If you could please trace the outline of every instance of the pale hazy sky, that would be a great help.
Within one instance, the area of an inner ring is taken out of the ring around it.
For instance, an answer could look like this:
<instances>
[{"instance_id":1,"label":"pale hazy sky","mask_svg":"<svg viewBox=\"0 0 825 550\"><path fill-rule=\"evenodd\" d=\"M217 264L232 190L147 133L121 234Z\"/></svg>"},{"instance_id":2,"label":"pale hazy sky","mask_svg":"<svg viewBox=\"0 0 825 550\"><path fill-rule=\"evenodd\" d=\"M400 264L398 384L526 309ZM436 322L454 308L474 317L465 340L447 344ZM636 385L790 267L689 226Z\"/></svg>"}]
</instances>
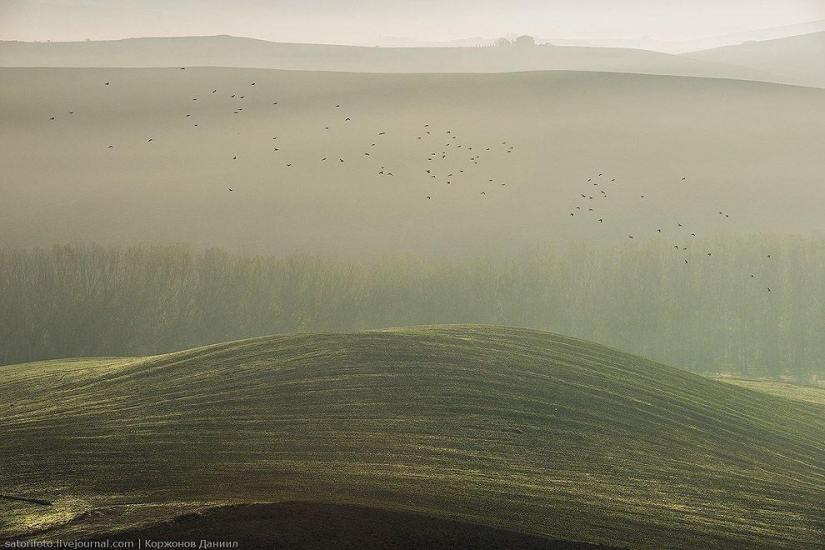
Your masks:
<instances>
[{"instance_id":1,"label":"pale hazy sky","mask_svg":"<svg viewBox=\"0 0 825 550\"><path fill-rule=\"evenodd\" d=\"M523 33L545 38L634 38L649 36L663 40L683 40L793 24L825 19L825 0L408 0L0 0L0 40L62 40L109 39L143 36L170 36L228 34L276 41L354 44L374 41L378 35L416 38L420 40L445 41L473 36L496 37L512 33Z\"/></svg>"}]
</instances>

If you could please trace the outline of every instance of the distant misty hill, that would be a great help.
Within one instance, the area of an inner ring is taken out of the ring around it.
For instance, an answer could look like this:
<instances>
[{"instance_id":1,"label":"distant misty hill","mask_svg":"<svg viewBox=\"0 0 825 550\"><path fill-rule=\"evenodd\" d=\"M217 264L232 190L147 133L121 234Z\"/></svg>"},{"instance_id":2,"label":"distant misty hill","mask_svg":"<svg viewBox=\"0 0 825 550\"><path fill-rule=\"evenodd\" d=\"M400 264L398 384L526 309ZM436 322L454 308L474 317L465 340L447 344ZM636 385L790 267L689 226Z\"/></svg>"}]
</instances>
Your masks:
<instances>
[{"instance_id":1,"label":"distant misty hill","mask_svg":"<svg viewBox=\"0 0 825 550\"><path fill-rule=\"evenodd\" d=\"M421 40L411 37L404 37L386 36L380 35L376 41L366 43L356 44L358 46L372 47L376 46L385 47L414 47L418 48L427 47L473 47L494 45L496 38L472 37L442 42L440 41L427 41Z\"/></svg>"},{"instance_id":2,"label":"distant misty hill","mask_svg":"<svg viewBox=\"0 0 825 550\"><path fill-rule=\"evenodd\" d=\"M749 42L736 46L731 46L686 54L684 57L707 62L730 64L783 76L790 83L794 82L805 85L821 87L825 87L825 31L806 35L759 42Z\"/></svg>"},{"instance_id":3,"label":"distant misty hill","mask_svg":"<svg viewBox=\"0 0 825 550\"><path fill-rule=\"evenodd\" d=\"M825 31L825 20L821 20L799 24L735 33L731 34L675 41L664 40L651 37L627 38L560 39L560 38L539 39L538 42L550 42L556 45L565 46L600 47L643 49L674 54L683 54L724 47L738 45L748 42L773 40L816 33Z\"/></svg>"},{"instance_id":4,"label":"distant misty hill","mask_svg":"<svg viewBox=\"0 0 825 550\"><path fill-rule=\"evenodd\" d=\"M280 43L226 36L213 37L145 38L107 41L48 43L0 42L0 67L148 67L209 66L321 71L395 73L468 73L564 70L726 78L786 83L786 78L749 67L738 67L701 60L649 51L612 48L586 48L545 45L528 47L406 48L389 48Z\"/></svg>"}]
</instances>

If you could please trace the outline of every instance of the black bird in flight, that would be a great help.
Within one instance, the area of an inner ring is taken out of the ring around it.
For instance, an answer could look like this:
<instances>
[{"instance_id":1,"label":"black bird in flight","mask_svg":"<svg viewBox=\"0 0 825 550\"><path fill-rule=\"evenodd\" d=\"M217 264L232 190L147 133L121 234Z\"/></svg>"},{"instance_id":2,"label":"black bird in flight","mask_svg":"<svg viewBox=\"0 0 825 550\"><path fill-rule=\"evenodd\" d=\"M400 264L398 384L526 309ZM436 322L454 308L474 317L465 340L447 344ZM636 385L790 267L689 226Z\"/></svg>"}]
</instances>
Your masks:
<instances>
[{"instance_id":1,"label":"black bird in flight","mask_svg":"<svg viewBox=\"0 0 825 550\"><path fill-rule=\"evenodd\" d=\"M232 188L228 188L228 191L232 192L234 190Z\"/></svg>"}]
</instances>

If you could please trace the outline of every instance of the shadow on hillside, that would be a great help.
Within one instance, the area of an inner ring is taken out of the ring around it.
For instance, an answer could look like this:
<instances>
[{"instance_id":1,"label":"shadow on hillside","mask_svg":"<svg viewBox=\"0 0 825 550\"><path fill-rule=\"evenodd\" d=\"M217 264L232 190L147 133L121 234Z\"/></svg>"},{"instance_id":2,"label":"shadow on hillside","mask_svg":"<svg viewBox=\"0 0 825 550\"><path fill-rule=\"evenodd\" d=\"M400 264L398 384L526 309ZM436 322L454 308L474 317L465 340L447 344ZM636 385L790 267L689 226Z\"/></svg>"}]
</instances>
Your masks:
<instances>
[{"instance_id":1,"label":"shadow on hillside","mask_svg":"<svg viewBox=\"0 0 825 550\"><path fill-rule=\"evenodd\" d=\"M216 508L200 513L184 515L169 522L141 529L120 533L106 537L110 540L194 541L197 545L202 540L213 542L238 542L238 548L247 549L279 548L306 549L356 548L363 549L452 549L456 548L489 549L616 550L606 546L549 539L462 522L445 520L412 513L376 509L358 506L314 503L282 503L238 505Z\"/></svg>"}]
</instances>

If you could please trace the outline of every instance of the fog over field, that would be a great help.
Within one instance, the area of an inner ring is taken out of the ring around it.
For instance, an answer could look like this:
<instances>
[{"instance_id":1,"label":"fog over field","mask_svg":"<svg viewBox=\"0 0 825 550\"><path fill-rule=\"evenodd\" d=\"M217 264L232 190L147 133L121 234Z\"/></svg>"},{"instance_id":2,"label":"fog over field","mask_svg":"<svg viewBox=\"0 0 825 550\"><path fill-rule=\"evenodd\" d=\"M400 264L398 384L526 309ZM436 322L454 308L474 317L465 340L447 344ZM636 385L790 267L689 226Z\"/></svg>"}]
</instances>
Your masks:
<instances>
[{"instance_id":1,"label":"fog over field","mask_svg":"<svg viewBox=\"0 0 825 550\"><path fill-rule=\"evenodd\" d=\"M825 158L825 9L814 0L571 1L229 0L0 0L0 545L38 547L35 541L126 542L134 547L271 548L456 548L820 550L825 526Z\"/></svg>"},{"instance_id":2,"label":"fog over field","mask_svg":"<svg viewBox=\"0 0 825 550\"><path fill-rule=\"evenodd\" d=\"M5 245L26 246L83 240L114 244L149 241L225 247L229 250L276 254L299 252L359 256L411 251L423 254L505 253L529 245L570 240L608 244L657 239L677 243L696 236L757 233L820 234L823 190L817 183L825 168L825 157L816 153L825 138L825 91L752 82L632 75L560 72L478 75L376 75L198 68L176 69L1 69L3 105L0 157L6 170L0 227Z\"/></svg>"}]
</instances>

